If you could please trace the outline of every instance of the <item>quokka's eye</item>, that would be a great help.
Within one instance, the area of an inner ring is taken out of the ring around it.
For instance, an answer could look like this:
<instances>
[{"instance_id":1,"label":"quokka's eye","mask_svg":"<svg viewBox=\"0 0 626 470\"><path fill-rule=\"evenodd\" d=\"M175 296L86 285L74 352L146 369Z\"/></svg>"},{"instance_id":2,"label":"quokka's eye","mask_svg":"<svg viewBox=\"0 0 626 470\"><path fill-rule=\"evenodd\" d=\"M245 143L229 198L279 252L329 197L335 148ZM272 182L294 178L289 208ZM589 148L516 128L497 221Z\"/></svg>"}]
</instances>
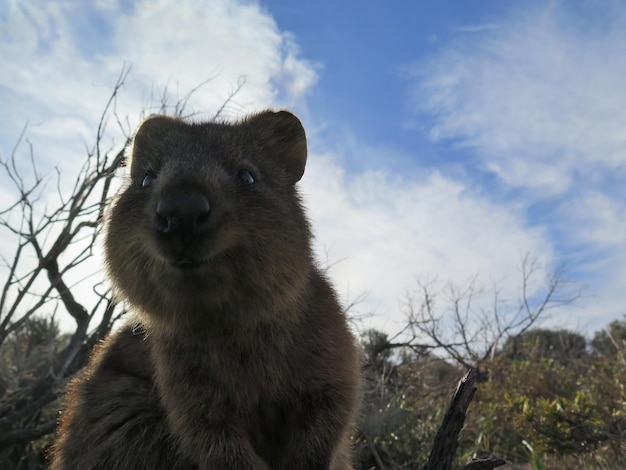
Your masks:
<instances>
[{"instance_id":1,"label":"quokka's eye","mask_svg":"<svg viewBox=\"0 0 626 470\"><path fill-rule=\"evenodd\" d=\"M251 172L246 169L242 169L237 172L237 177L240 181L246 185L251 185L255 183L255 179Z\"/></svg>"},{"instance_id":2,"label":"quokka's eye","mask_svg":"<svg viewBox=\"0 0 626 470\"><path fill-rule=\"evenodd\" d=\"M151 173L146 173L142 180L141 184L142 188L145 188L151 185L156 179L156 175L155 175Z\"/></svg>"}]
</instances>

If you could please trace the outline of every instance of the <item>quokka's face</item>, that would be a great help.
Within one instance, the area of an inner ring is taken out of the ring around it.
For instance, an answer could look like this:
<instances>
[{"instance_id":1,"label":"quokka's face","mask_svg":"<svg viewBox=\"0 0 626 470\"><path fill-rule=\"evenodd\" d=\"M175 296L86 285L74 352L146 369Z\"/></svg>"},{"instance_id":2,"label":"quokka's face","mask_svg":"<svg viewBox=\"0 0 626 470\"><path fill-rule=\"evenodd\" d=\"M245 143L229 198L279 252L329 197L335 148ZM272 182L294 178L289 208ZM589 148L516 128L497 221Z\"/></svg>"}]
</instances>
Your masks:
<instances>
[{"instance_id":1,"label":"quokka's face","mask_svg":"<svg viewBox=\"0 0 626 470\"><path fill-rule=\"evenodd\" d=\"M280 276L286 284L301 260L308 259L308 227L299 204L294 184L302 173L306 156L297 155L288 134L275 136L281 129L263 128L263 114L256 117L261 122L252 127L254 118L237 125L215 124L188 124L180 120L158 116L144 122L135 136L130 163L130 179L114 203L109 216L106 243L109 272L118 287L130 301L145 307L147 294L166 303L184 303L184 295L205 296L212 301L228 302L238 285L243 291L255 288L246 279L275 284ZM135 286L138 278L142 280L141 286Z\"/></svg>"}]
</instances>

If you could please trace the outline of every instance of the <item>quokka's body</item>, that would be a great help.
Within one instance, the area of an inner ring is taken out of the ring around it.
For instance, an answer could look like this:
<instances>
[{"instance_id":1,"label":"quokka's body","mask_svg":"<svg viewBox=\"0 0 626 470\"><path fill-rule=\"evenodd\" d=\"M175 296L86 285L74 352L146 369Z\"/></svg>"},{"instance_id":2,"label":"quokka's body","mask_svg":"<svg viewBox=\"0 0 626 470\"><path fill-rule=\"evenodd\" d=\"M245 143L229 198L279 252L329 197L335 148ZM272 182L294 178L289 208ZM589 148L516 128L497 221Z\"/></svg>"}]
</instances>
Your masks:
<instances>
[{"instance_id":1,"label":"quokka's body","mask_svg":"<svg viewBox=\"0 0 626 470\"><path fill-rule=\"evenodd\" d=\"M332 288L312 260L310 231L294 185L304 172L307 151L305 133L298 119L290 113L267 111L235 124L213 123L190 124L178 119L158 116L147 119L137 130L130 153L130 179L112 204L107 217L105 248L108 272L117 293L134 314L134 320L104 341L95 351L85 372L71 384L52 454L52 469L319 469L345 470L352 468L350 438L358 408L360 367L358 352Z\"/></svg>"}]
</instances>

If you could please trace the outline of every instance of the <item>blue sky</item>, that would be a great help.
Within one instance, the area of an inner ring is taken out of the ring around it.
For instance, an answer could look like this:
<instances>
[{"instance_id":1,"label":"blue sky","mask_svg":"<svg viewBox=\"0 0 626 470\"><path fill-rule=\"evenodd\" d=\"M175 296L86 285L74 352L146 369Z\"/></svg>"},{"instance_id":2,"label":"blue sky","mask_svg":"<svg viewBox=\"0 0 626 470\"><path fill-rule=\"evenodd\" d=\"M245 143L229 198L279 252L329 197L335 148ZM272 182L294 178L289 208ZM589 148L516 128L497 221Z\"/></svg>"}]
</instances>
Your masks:
<instances>
[{"instance_id":1,"label":"blue sky","mask_svg":"<svg viewBox=\"0 0 626 470\"><path fill-rule=\"evenodd\" d=\"M172 101L211 76L215 78L193 96L189 107L201 117L211 116L244 76L245 84L226 111L229 118L267 107L292 109L303 119L309 138L310 158L301 189L317 235L316 246L321 259L333 264L330 273L346 303L367 292L355 313L375 313L367 322L393 333L402 324L405 299L420 278L461 283L475 276L487 289L496 281L503 297L514 304L519 297L521 256L531 251L546 270L566 264L570 278L585 287L585 297L574 307L555 311L546 323L591 332L626 314L626 87L622 86L626 72L626 3L615 1L496 2L336 1L297 2L282 0L251 2L228 0L146 1L99 0L90 3L70 0L21 2L9 0L0 5L0 154L6 159L25 123L38 160L50 168L57 164L68 176L81 161L109 92L124 65L132 68L116 107L132 127L140 121L142 109L154 109L153 95L165 90ZM113 147L123 138L111 125L107 137Z\"/></svg>"}]
</instances>

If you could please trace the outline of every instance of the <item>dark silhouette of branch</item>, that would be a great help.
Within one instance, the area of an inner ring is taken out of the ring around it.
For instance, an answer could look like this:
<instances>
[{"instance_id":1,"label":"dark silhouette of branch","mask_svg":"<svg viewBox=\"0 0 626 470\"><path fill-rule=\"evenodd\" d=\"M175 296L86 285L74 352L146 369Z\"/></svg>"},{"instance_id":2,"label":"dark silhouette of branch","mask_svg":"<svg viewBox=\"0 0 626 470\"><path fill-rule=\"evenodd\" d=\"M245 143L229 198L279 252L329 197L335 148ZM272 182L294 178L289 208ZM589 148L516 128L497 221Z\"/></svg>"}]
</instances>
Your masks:
<instances>
[{"instance_id":1,"label":"dark silhouette of branch","mask_svg":"<svg viewBox=\"0 0 626 470\"><path fill-rule=\"evenodd\" d=\"M4 446L40 438L54 431L57 423L56 420L52 420L32 428L21 429L5 433L0 435L0 446Z\"/></svg>"},{"instance_id":2,"label":"dark silhouette of branch","mask_svg":"<svg viewBox=\"0 0 626 470\"><path fill-rule=\"evenodd\" d=\"M464 424L468 408L476 391L475 383L478 373L476 369L469 369L465 376L461 379L453 396L442 423L436 435L428 461L423 470L450 470L458 447L459 434ZM464 467L465 470L492 469L505 464L503 459L490 459L471 462Z\"/></svg>"}]
</instances>

